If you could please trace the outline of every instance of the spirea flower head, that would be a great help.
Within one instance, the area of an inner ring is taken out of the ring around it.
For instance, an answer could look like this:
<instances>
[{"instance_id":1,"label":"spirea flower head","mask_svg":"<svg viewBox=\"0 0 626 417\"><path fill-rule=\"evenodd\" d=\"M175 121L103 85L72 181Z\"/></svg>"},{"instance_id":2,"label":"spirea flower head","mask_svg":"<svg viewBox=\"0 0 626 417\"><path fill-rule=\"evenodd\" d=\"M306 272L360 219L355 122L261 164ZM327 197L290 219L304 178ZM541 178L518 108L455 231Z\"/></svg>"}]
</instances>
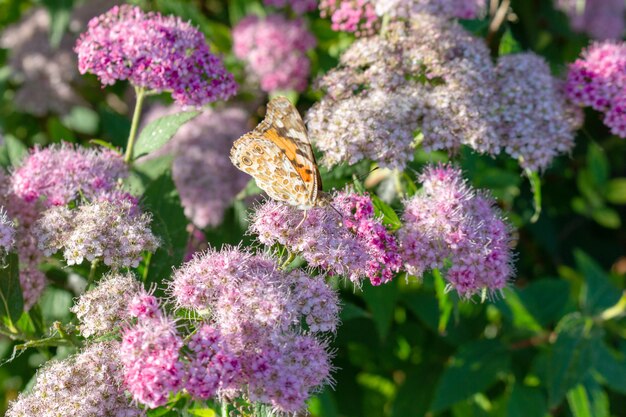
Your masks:
<instances>
[{"instance_id":1,"label":"spirea flower head","mask_svg":"<svg viewBox=\"0 0 626 417\"><path fill-rule=\"evenodd\" d=\"M196 226L203 229L209 226L217 226L222 223L225 210L230 206L235 197L245 186L249 180L248 176L233 165L228 156L234 140L248 131L248 113L240 107L228 107L221 109L208 109L182 126L164 148L157 153L173 153L172 175L186 215ZM180 109L155 107L146 115L146 119L155 119L166 114L171 114Z\"/></svg>"},{"instance_id":2,"label":"spirea flower head","mask_svg":"<svg viewBox=\"0 0 626 417\"><path fill-rule=\"evenodd\" d=\"M624 14L626 11L626 5L624 1L620 0L587 0L583 1L575 0L557 0L555 5L569 16L572 28L578 32L586 32L593 38L601 40L606 39L619 39L623 37L625 27L624 20Z\"/></svg>"},{"instance_id":3,"label":"spirea flower head","mask_svg":"<svg viewBox=\"0 0 626 417\"><path fill-rule=\"evenodd\" d=\"M20 395L14 402L10 403L6 417L61 416L79 416L90 417L113 416L139 417L146 415L144 411L131 404L122 387L122 368L117 355L120 343L114 341L92 344L80 353L61 361L49 361L38 371L35 384L29 393Z\"/></svg>"},{"instance_id":4,"label":"spirea flower head","mask_svg":"<svg viewBox=\"0 0 626 417\"><path fill-rule=\"evenodd\" d=\"M257 235L260 242L269 246L278 243L285 246L291 251L300 254L311 266L323 268L330 273L346 277L356 284L360 284L363 279L369 279L374 286L390 281L399 269L401 264L396 241L375 216L371 200L366 196L338 193L331 203L342 215L329 208L313 208L307 212L307 217L299 228L295 227L302 221L303 212L288 205L272 201L268 201L258 207L253 217L250 230Z\"/></svg>"},{"instance_id":5,"label":"spirea flower head","mask_svg":"<svg viewBox=\"0 0 626 417\"><path fill-rule=\"evenodd\" d=\"M113 202L104 200L81 205L73 209L62 206L52 207L43 213L35 228L34 232L37 237L39 248L48 256L62 249L64 257L68 265L79 264L85 259L91 262L97 259L102 260L106 265L116 267L136 267L141 260L143 251L154 252L160 243L150 230L151 216L147 213L141 213L134 204L126 200Z\"/></svg>"},{"instance_id":6,"label":"spirea flower head","mask_svg":"<svg viewBox=\"0 0 626 417\"><path fill-rule=\"evenodd\" d=\"M577 109L567 102L560 84L551 76L549 67L544 59L533 53L508 54L499 58L496 68L498 96L501 102L500 133L506 152L514 158L518 159L522 167L535 171L544 170L558 154L568 152L574 145L574 131L578 126L581 119L574 117Z\"/></svg>"},{"instance_id":7,"label":"spirea flower head","mask_svg":"<svg viewBox=\"0 0 626 417\"><path fill-rule=\"evenodd\" d=\"M281 8L289 6L296 14L301 15L309 11L315 10L317 7L317 0L263 0L264 4L270 6Z\"/></svg>"},{"instance_id":8,"label":"spirea flower head","mask_svg":"<svg viewBox=\"0 0 626 417\"><path fill-rule=\"evenodd\" d=\"M14 223L8 216L6 211L5 211L4 207L0 207L0 256L4 255L9 252L13 250L15 243L15 236L16 232Z\"/></svg>"},{"instance_id":9,"label":"spirea flower head","mask_svg":"<svg viewBox=\"0 0 626 417\"><path fill-rule=\"evenodd\" d=\"M103 85L113 84L119 80L129 80L134 86L157 92L169 91L178 104L200 106L218 100L224 100L235 94L237 87L231 74L226 71L220 59L211 53L203 35L198 29L176 17L170 16L163 16L155 12L145 13L137 7L123 5L114 7L106 13L92 19L86 32L82 34L76 45L80 73L93 73L98 77Z\"/></svg>"},{"instance_id":10,"label":"spirea flower head","mask_svg":"<svg viewBox=\"0 0 626 417\"><path fill-rule=\"evenodd\" d=\"M241 376L241 365L236 355L231 351L219 330L208 324L204 324L191 337L187 346L190 352L185 388L194 398L204 400L215 396L219 390L223 391L232 387Z\"/></svg>"},{"instance_id":11,"label":"spirea flower head","mask_svg":"<svg viewBox=\"0 0 626 417\"><path fill-rule=\"evenodd\" d=\"M124 367L124 384L134 399L150 408L154 408L165 404L170 393L176 392L182 388L185 375L183 363L179 359L179 351L184 344L176 328L175 322L160 312L158 302L155 297L144 292L135 296L131 303L135 312L142 312L138 317L137 322L123 331L120 352L120 357Z\"/></svg>"},{"instance_id":12,"label":"spirea flower head","mask_svg":"<svg viewBox=\"0 0 626 417\"><path fill-rule=\"evenodd\" d=\"M422 190L406 202L403 217L403 226L398 233L405 270L411 274L420 277L428 270L440 269L451 287L464 297L470 297L485 289L495 292L505 287L513 273L511 249L509 247L511 227L503 220L499 212L495 207L493 199L469 186L463 178L460 170L448 165L426 167L419 179L422 184Z\"/></svg>"},{"instance_id":13,"label":"spirea flower head","mask_svg":"<svg viewBox=\"0 0 626 417\"><path fill-rule=\"evenodd\" d=\"M481 40L472 36L455 22L427 15L421 15L412 22L396 22L390 25L386 34L357 40L341 55L339 67L326 74L319 82L319 86L326 91L326 96L307 113L307 122L310 135L324 155L323 163L330 166L343 162L354 163L364 158L378 162L382 166L402 169L412 158L417 130L422 129L421 146L428 151L444 149L454 152L464 143L480 153L496 154L501 149L497 133L498 109L495 94L495 73L488 50Z\"/></svg>"},{"instance_id":14,"label":"spirea flower head","mask_svg":"<svg viewBox=\"0 0 626 417\"><path fill-rule=\"evenodd\" d=\"M379 20L375 10L372 0L321 0L319 7L322 17L330 17L332 29L336 31L354 32L356 36L368 36L374 34L379 24Z\"/></svg>"},{"instance_id":15,"label":"spirea flower head","mask_svg":"<svg viewBox=\"0 0 626 417\"><path fill-rule=\"evenodd\" d=\"M198 399L215 395L237 396L243 395L253 401L269 404L281 412L294 412L302 409L307 398L330 378L330 356L326 343L318 339L317 333L336 330L339 309L337 294L319 277L311 277L299 270L288 272L281 270L272 258L243 251L237 248L229 248L218 251L211 250L194 258L175 272L170 288L174 300L179 307L194 310L212 324L202 325L190 342L189 375L197 384L188 383L187 390Z\"/></svg>"},{"instance_id":16,"label":"spirea flower head","mask_svg":"<svg viewBox=\"0 0 626 417\"><path fill-rule=\"evenodd\" d=\"M610 128L612 133L622 138L626 138L626 110L624 96L626 92L626 42L606 42L594 43L583 52L581 58L577 59L569 68L566 87L568 98L580 106L589 106L596 110L604 113L604 123Z\"/></svg>"},{"instance_id":17,"label":"spirea flower head","mask_svg":"<svg viewBox=\"0 0 626 417\"><path fill-rule=\"evenodd\" d=\"M236 56L246 62L250 72L259 80L261 89L267 92L292 89L302 92L306 87L311 65L305 53L316 45L315 37L307 30L302 19L288 20L281 15L271 15L265 18L260 18L256 16L249 16L240 21L233 30L233 49Z\"/></svg>"},{"instance_id":18,"label":"spirea flower head","mask_svg":"<svg viewBox=\"0 0 626 417\"><path fill-rule=\"evenodd\" d=\"M336 294L320 279L312 278L298 271L287 273L278 269L274 259L261 255L255 255L235 248L218 251L210 251L196 256L175 272L170 288L171 293L179 307L195 310L201 313L211 309L222 330L235 334L245 323L254 323L255 327L268 329L285 330L298 323L302 317L310 326L310 331L334 331L337 325L338 301ZM323 310L315 306L323 306Z\"/></svg>"},{"instance_id":19,"label":"spirea flower head","mask_svg":"<svg viewBox=\"0 0 626 417\"><path fill-rule=\"evenodd\" d=\"M408 19L421 14L428 14L442 17L468 19L474 19L481 16L485 12L486 0L373 0L376 12L380 15L386 15Z\"/></svg>"},{"instance_id":20,"label":"spirea flower head","mask_svg":"<svg viewBox=\"0 0 626 417\"><path fill-rule=\"evenodd\" d=\"M112 273L102 278L96 287L82 294L78 299L76 303L70 310L75 313L80 323L80 332L85 338L94 335L99 336L111 332L130 318L128 307L131 301L142 289L140 282L130 273L124 274Z\"/></svg>"},{"instance_id":21,"label":"spirea flower head","mask_svg":"<svg viewBox=\"0 0 626 417\"><path fill-rule=\"evenodd\" d=\"M63 205L76 199L81 194L90 200L100 194L113 190L117 184L117 180L124 177L128 174L128 168L119 154L105 149L89 149L63 144L45 148L35 147L15 171L11 178L13 192L18 196L28 201L43 199L46 206Z\"/></svg>"}]
</instances>

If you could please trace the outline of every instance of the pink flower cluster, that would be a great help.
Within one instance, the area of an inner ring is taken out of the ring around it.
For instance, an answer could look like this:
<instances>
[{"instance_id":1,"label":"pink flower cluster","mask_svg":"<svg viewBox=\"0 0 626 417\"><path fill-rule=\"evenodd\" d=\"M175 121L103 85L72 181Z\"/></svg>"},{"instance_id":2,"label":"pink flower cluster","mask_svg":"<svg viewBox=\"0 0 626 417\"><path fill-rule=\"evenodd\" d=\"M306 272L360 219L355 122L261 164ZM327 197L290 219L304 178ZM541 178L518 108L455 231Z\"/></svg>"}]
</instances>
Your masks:
<instances>
[{"instance_id":1,"label":"pink flower cluster","mask_svg":"<svg viewBox=\"0 0 626 417\"><path fill-rule=\"evenodd\" d=\"M43 205L52 206L64 205L76 199L81 195L88 199L93 199L99 195L113 190L117 185L118 179L125 177L128 173L128 168L119 154L105 149L89 149L63 144L44 148L36 147L11 176L11 183L14 194L28 202L43 199Z\"/></svg>"},{"instance_id":2,"label":"pink flower cluster","mask_svg":"<svg viewBox=\"0 0 626 417\"><path fill-rule=\"evenodd\" d=\"M237 87L232 75L226 71L220 59L211 53L203 35L198 29L176 17L169 16L165 17L155 12L145 13L137 7L123 5L114 7L106 13L94 18L89 22L88 29L78 40L75 48L79 61L79 71L83 74L88 72L97 75L103 85L113 84L118 80L128 80L135 86L158 92L169 91L178 104L200 106L220 99L224 100L235 94Z\"/></svg>"},{"instance_id":3,"label":"pink flower cluster","mask_svg":"<svg viewBox=\"0 0 626 417\"><path fill-rule=\"evenodd\" d=\"M369 197L355 194L338 193L330 204L340 213L335 212L331 207L310 209L301 226L297 227L302 220L303 212L285 204L269 201L258 207L253 217L250 230L259 236L259 242L269 246L278 243L285 246L292 252L299 254L312 266L322 268L334 275L341 275L358 284L366 277L374 286L390 281L401 266L401 261L396 240L374 215L373 205Z\"/></svg>"},{"instance_id":4,"label":"pink flower cluster","mask_svg":"<svg viewBox=\"0 0 626 417\"><path fill-rule=\"evenodd\" d=\"M296 14L301 15L309 11L315 10L317 6L317 0L263 0L264 4L270 6L281 8L288 6L292 7L291 8Z\"/></svg>"},{"instance_id":5,"label":"pink flower cluster","mask_svg":"<svg viewBox=\"0 0 626 417\"><path fill-rule=\"evenodd\" d=\"M176 329L175 322L160 312L158 300L152 295L142 292L135 296L129 307L130 314L137 318L137 323L124 330L120 351L120 357L124 367L124 382L133 399L153 409L166 403L170 392L176 392L182 388L185 374L183 364L179 359L179 351L184 344Z\"/></svg>"},{"instance_id":6,"label":"pink flower cluster","mask_svg":"<svg viewBox=\"0 0 626 417\"><path fill-rule=\"evenodd\" d=\"M581 57L570 65L567 78L566 91L571 101L582 106L589 106L596 110L604 113L604 123L610 128L612 133L622 138L626 138L626 43L605 41L600 43L594 43L583 52Z\"/></svg>"},{"instance_id":7,"label":"pink flower cluster","mask_svg":"<svg viewBox=\"0 0 626 417\"><path fill-rule=\"evenodd\" d=\"M321 16L331 18L331 28L336 31L353 32L357 36L368 36L375 33L379 25L379 20L375 10L374 3L370 0L321 0L319 7Z\"/></svg>"},{"instance_id":8,"label":"pink flower cluster","mask_svg":"<svg viewBox=\"0 0 626 417\"><path fill-rule=\"evenodd\" d=\"M302 92L306 87L310 69L310 62L305 52L314 47L316 43L315 37L308 31L302 19L288 20L280 15L271 15L265 18L260 18L256 16L249 16L240 21L233 30L234 54L246 62L250 72L259 80L261 88L265 91L286 90L291 89Z\"/></svg>"},{"instance_id":9,"label":"pink flower cluster","mask_svg":"<svg viewBox=\"0 0 626 417\"><path fill-rule=\"evenodd\" d=\"M233 248L218 252L210 251L195 257L175 272L170 288L174 300L180 308L193 310L207 321L190 345L194 357L190 362L191 376L196 382L189 392L203 399L214 394L231 396L244 395L252 401L267 403L283 412L292 413L300 410L311 393L329 380L331 368L329 355L325 342L315 336L317 332L335 331L338 319L338 299L336 293L320 277L310 277L299 269L288 273L278 269L274 259ZM302 323L306 323L306 329L302 329Z\"/></svg>"},{"instance_id":10,"label":"pink flower cluster","mask_svg":"<svg viewBox=\"0 0 626 417\"><path fill-rule=\"evenodd\" d=\"M473 189L463 178L460 170L448 165L440 165L427 167L419 178L423 187L421 191L406 202L403 217L403 226L398 232L405 269L411 274L420 277L428 270L440 269L451 287L464 297L470 297L485 289L494 292L504 288L512 274L512 254L509 246L511 227L502 219L493 199Z\"/></svg>"}]
</instances>

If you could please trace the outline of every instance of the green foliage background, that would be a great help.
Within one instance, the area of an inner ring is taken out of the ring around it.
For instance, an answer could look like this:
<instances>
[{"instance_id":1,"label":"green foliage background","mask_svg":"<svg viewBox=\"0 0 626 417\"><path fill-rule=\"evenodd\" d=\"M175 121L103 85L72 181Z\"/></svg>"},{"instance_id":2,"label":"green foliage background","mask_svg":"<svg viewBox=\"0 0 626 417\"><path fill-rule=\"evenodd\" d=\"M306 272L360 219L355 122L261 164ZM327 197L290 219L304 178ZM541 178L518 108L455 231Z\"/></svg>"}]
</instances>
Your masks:
<instances>
[{"instance_id":1,"label":"green foliage background","mask_svg":"<svg viewBox=\"0 0 626 417\"><path fill-rule=\"evenodd\" d=\"M558 158L540 178L535 178L535 193L515 162L506 158L490 159L465 150L455 158L474 186L491 190L518 230L517 278L501 299L466 302L445 291L441 276L427 276L421 283L398 276L392 283L376 288L366 285L361 291L336 281L343 299L342 324L332 347L336 350L334 388L328 388L309 403L312 416L338 417L475 416L526 417L564 416L585 417L626 416L626 329L624 288L626 268L626 209L626 141L610 135L597 114L589 110L572 154ZM38 117L15 110L12 99L16 87L11 80L6 50L0 50L0 127L5 140L0 150L0 163L8 169L20 161L27 147L64 140L84 144L94 137L123 147L130 124L128 115L117 112L105 97L112 94L122 98L126 87L122 83L103 91L94 77L86 76L79 89L89 105L75 108L67 115ZM512 9L518 19L505 24L490 44L494 56L529 49L547 58L555 74L563 74L568 63L573 61L590 39L571 31L566 17L547 0L513 0ZM187 241L186 222L171 177L168 157L137 165L129 181L135 193L144 196L142 202L155 216L154 229L165 245L139 269L147 284L166 280L172 267L180 265ZM197 24L240 81L244 77L243 67L231 53L231 27L248 13L266 13L260 1L156 0L137 3L147 9L176 14ZM68 280L70 270L52 262L44 267L51 284L40 303L26 316L12 310L19 327L32 337L44 335L56 320L66 324L76 320L67 312L75 295ZM29 384L38 365L51 358L68 356L72 350L66 346L28 348L8 362L17 343L0 335L0 355L5 362L0 368L0 410ZM311 55L313 74L319 75L336 65L339 53L352 41L352 36L331 31L329 22L313 12L305 16L319 43ZM17 20L34 5L47 7L52 16L51 42L64 33L73 1L0 0L0 30ZM245 233L245 206L237 201L227 214L223 226L205 231L212 246L251 240ZM370 171L367 163L322 173L327 188L339 187ZM409 193L415 175L426 162L447 159L446 155L419 152L402 180ZM310 89L296 99L302 113L318 98L320 93ZM14 269L0 270L1 293L9 294ZM463 23L478 36L486 35L488 20ZM537 200L543 209L537 222L531 222ZM244 91L240 100L253 99L253 93ZM393 212L386 212L386 221L394 223Z\"/></svg>"}]
</instances>

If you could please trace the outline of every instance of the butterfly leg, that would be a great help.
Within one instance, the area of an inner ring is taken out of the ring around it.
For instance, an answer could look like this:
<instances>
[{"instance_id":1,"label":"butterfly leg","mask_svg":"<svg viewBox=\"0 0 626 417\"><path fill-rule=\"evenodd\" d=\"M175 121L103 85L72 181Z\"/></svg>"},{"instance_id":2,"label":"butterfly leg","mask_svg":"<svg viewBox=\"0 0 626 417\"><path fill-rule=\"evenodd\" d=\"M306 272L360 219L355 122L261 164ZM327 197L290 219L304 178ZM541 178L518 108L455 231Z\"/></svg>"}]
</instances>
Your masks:
<instances>
[{"instance_id":1,"label":"butterfly leg","mask_svg":"<svg viewBox=\"0 0 626 417\"><path fill-rule=\"evenodd\" d=\"M308 213L308 211L306 210L304 210L304 214L302 219L296 227L295 230L299 229L302 224L303 224L307 217Z\"/></svg>"}]
</instances>

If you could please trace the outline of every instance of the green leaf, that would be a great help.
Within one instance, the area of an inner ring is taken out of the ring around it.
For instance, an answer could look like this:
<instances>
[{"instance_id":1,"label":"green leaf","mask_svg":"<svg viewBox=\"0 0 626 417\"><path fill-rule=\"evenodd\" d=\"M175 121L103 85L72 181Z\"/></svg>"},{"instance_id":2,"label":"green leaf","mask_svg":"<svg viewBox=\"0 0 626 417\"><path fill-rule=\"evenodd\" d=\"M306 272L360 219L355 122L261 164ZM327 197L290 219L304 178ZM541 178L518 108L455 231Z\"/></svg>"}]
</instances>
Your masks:
<instances>
[{"instance_id":1,"label":"green leaf","mask_svg":"<svg viewBox=\"0 0 626 417\"><path fill-rule=\"evenodd\" d=\"M391 325L398 297L398 287L395 281L375 287L368 284L364 285L363 292L363 297L368 307L372 314L372 318L376 326L382 340L386 337Z\"/></svg>"},{"instance_id":2,"label":"green leaf","mask_svg":"<svg viewBox=\"0 0 626 417\"><path fill-rule=\"evenodd\" d=\"M617 211L607 207L598 207L593 209L591 213L591 217L599 224L604 227L612 229L616 229L620 228L621 224L621 220Z\"/></svg>"},{"instance_id":3,"label":"green leaf","mask_svg":"<svg viewBox=\"0 0 626 417\"><path fill-rule=\"evenodd\" d=\"M608 396L592 377L588 376L583 383L578 385L567 392L567 400L571 410L573 417L610 417Z\"/></svg>"},{"instance_id":4,"label":"green leaf","mask_svg":"<svg viewBox=\"0 0 626 417\"><path fill-rule=\"evenodd\" d=\"M534 213L530 220L531 223L535 223L539 218L541 213L542 207L541 181L541 179L538 173L530 170L525 170L530 183L533 196Z\"/></svg>"},{"instance_id":5,"label":"green leaf","mask_svg":"<svg viewBox=\"0 0 626 417\"><path fill-rule=\"evenodd\" d=\"M558 406L568 391L583 381L591 368L592 360L592 352L591 347L600 332L592 326L591 321L583 317L577 311L564 317L556 327L557 339L548 355L546 366L546 381L548 392L549 406L554 407Z\"/></svg>"},{"instance_id":6,"label":"green leaf","mask_svg":"<svg viewBox=\"0 0 626 417\"><path fill-rule=\"evenodd\" d=\"M119 153L119 150L112 144L111 143L104 140L98 139L93 139L89 140L89 143L97 145L108 149L117 153Z\"/></svg>"},{"instance_id":7,"label":"green leaf","mask_svg":"<svg viewBox=\"0 0 626 417\"><path fill-rule=\"evenodd\" d=\"M593 359L594 369L609 387L614 390L623 394L626 394L626 359L623 354L613 353L603 340L597 340L593 347Z\"/></svg>"},{"instance_id":8,"label":"green leaf","mask_svg":"<svg viewBox=\"0 0 626 417\"><path fill-rule=\"evenodd\" d=\"M195 416L204 417L216 417L217 413L213 410L208 408L204 408L200 409L189 409L188 411L191 415Z\"/></svg>"},{"instance_id":9,"label":"green leaf","mask_svg":"<svg viewBox=\"0 0 626 417\"><path fill-rule=\"evenodd\" d=\"M485 391L497 380L498 376L509 372L510 364L510 357L504 345L496 340L478 340L462 346L452 360L451 364L444 372L437 386L431 410L436 413L444 410L459 401L463 400L476 393Z\"/></svg>"},{"instance_id":10,"label":"green leaf","mask_svg":"<svg viewBox=\"0 0 626 417\"><path fill-rule=\"evenodd\" d=\"M363 318L370 317L369 313L365 310L358 306L348 301L344 301L340 314L340 318L342 323L344 323L352 319Z\"/></svg>"},{"instance_id":11,"label":"green leaf","mask_svg":"<svg viewBox=\"0 0 626 417\"><path fill-rule=\"evenodd\" d=\"M523 50L520 45L516 40L511 30L507 27L500 41L498 53L499 56L520 52Z\"/></svg>"},{"instance_id":12,"label":"green leaf","mask_svg":"<svg viewBox=\"0 0 626 417\"><path fill-rule=\"evenodd\" d=\"M54 50L58 48L70 22L71 12L73 4L73 0L45 0L44 3L48 10L50 17L50 23L49 36L50 44Z\"/></svg>"},{"instance_id":13,"label":"green leaf","mask_svg":"<svg viewBox=\"0 0 626 417\"><path fill-rule=\"evenodd\" d=\"M626 204L626 178L614 178L607 183L607 187L605 196L608 202L621 205Z\"/></svg>"},{"instance_id":14,"label":"green leaf","mask_svg":"<svg viewBox=\"0 0 626 417\"><path fill-rule=\"evenodd\" d=\"M4 137L4 143L0 149L0 162L2 166L9 167L15 167L19 165L23 159L28 153L28 148L24 144L24 143L12 135L6 134Z\"/></svg>"},{"instance_id":15,"label":"green leaf","mask_svg":"<svg viewBox=\"0 0 626 417\"><path fill-rule=\"evenodd\" d=\"M619 300L621 296L621 292L611 284L609 278L606 274L590 257L580 250L575 250L574 255L578 269L585 278L585 282L581 294L581 302L583 310L589 314L594 315L599 314L606 309L616 304Z\"/></svg>"},{"instance_id":16,"label":"green leaf","mask_svg":"<svg viewBox=\"0 0 626 417\"><path fill-rule=\"evenodd\" d=\"M436 380L439 376L441 369L428 364L423 363L418 366L413 366L406 370L406 379L399 388L393 404L392 413L392 417L423 416L428 415L428 408L433 396L435 387L434 384L424 384L425 380L432 381Z\"/></svg>"},{"instance_id":17,"label":"green leaf","mask_svg":"<svg viewBox=\"0 0 626 417\"><path fill-rule=\"evenodd\" d=\"M9 319L11 323L16 323L22 314L23 310L23 298L19 278L19 261L16 253L9 253L6 258L6 264L0 267L0 300L2 303L2 309L0 312L0 317L5 317Z\"/></svg>"},{"instance_id":18,"label":"green leaf","mask_svg":"<svg viewBox=\"0 0 626 417\"><path fill-rule=\"evenodd\" d=\"M527 287L519 291L519 297L528 311L536 320L540 326L544 327L557 321L561 318L569 301L570 285L567 281L560 279L540 279L531 282ZM508 293L505 299L508 304Z\"/></svg>"},{"instance_id":19,"label":"green leaf","mask_svg":"<svg viewBox=\"0 0 626 417\"><path fill-rule=\"evenodd\" d=\"M439 270L435 269L433 272L435 288L440 313L439 315L438 328L439 334L444 334L454 306L454 304L451 298L451 293L445 291L446 284Z\"/></svg>"},{"instance_id":20,"label":"green leaf","mask_svg":"<svg viewBox=\"0 0 626 417\"><path fill-rule=\"evenodd\" d=\"M80 133L92 135L97 133L100 117L97 112L89 108L80 106L76 106L71 109L70 113L62 117L62 121L65 126L70 129Z\"/></svg>"},{"instance_id":21,"label":"green leaf","mask_svg":"<svg viewBox=\"0 0 626 417\"><path fill-rule=\"evenodd\" d=\"M549 415L546 398L540 389L523 385L523 384L516 382L513 387L507 409L506 417L527 417L531 416L536 417L545 417Z\"/></svg>"},{"instance_id":22,"label":"green leaf","mask_svg":"<svg viewBox=\"0 0 626 417\"><path fill-rule=\"evenodd\" d=\"M197 116L201 112L195 111L181 112L176 114L164 116L150 123L142 130L137 139L133 151L133 160L140 156L145 155L160 148L169 141L183 124Z\"/></svg>"},{"instance_id":23,"label":"green leaf","mask_svg":"<svg viewBox=\"0 0 626 417\"><path fill-rule=\"evenodd\" d=\"M149 185L151 183L171 169L173 157L169 155L166 155L161 157L147 160L142 159L135 164L133 164L131 173L125 181L126 187L134 196L142 196Z\"/></svg>"},{"instance_id":24,"label":"green leaf","mask_svg":"<svg viewBox=\"0 0 626 417\"><path fill-rule=\"evenodd\" d=\"M396 212L388 205L384 202L378 197L372 193L371 197L375 212L376 216L382 218L382 223L386 226L391 230L395 230L399 229L402 225L398 216Z\"/></svg>"},{"instance_id":25,"label":"green leaf","mask_svg":"<svg viewBox=\"0 0 626 417\"><path fill-rule=\"evenodd\" d=\"M595 187L602 188L606 185L610 174L609 163L603 149L598 145L592 142L590 142L587 154L587 162L592 182Z\"/></svg>"},{"instance_id":26,"label":"green leaf","mask_svg":"<svg viewBox=\"0 0 626 417\"><path fill-rule=\"evenodd\" d=\"M168 171L149 184L146 188L144 196L144 205L153 213L153 229L155 233L161 240L161 247L149 258L148 267L143 273L144 280L148 283L160 282L171 274L172 267L179 266L183 259L186 249L188 234L186 228L188 221L185 216L174 184L169 171Z\"/></svg>"},{"instance_id":27,"label":"green leaf","mask_svg":"<svg viewBox=\"0 0 626 417\"><path fill-rule=\"evenodd\" d=\"M528 330L532 332L537 332L542 330L542 326L528 310L523 302L517 292L509 288L505 288L503 291L504 296L503 298L511 311L511 320L514 326L518 328Z\"/></svg>"}]
</instances>

